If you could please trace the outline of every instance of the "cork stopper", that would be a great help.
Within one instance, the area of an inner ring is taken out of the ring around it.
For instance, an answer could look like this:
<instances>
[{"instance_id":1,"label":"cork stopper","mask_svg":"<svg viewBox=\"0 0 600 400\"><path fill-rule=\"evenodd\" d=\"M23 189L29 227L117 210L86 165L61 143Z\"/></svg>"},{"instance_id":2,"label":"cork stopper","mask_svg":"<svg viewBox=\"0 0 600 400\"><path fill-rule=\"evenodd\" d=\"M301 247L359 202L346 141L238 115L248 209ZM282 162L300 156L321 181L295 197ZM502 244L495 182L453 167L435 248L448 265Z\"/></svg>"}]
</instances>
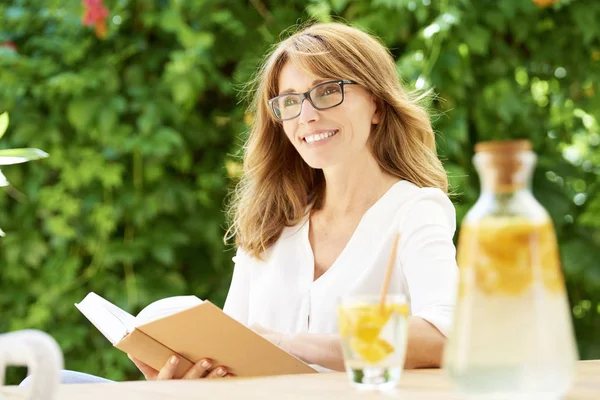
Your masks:
<instances>
[{"instance_id":1,"label":"cork stopper","mask_svg":"<svg viewBox=\"0 0 600 400\"><path fill-rule=\"evenodd\" d=\"M496 141L480 142L475 145L475 153L474 162L480 174L482 182L482 186L495 192L502 193L511 192L528 186L536 157L532 150L532 143L528 140L508 140L506 141Z\"/></svg>"}]
</instances>

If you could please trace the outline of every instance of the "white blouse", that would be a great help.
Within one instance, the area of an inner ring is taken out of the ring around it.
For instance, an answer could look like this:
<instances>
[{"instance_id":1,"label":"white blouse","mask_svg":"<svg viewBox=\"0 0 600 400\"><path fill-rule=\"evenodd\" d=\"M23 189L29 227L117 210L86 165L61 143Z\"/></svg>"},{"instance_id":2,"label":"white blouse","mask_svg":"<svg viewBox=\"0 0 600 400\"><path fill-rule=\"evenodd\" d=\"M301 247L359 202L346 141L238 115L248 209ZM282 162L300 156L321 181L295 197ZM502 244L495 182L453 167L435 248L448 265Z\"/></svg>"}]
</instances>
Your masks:
<instances>
[{"instance_id":1,"label":"white blouse","mask_svg":"<svg viewBox=\"0 0 600 400\"><path fill-rule=\"evenodd\" d=\"M446 336L452 322L458 275L454 246L452 240L456 228L454 207L449 199L441 190L434 188L420 188L407 181L400 181L394 185L365 213L348 243L334 263L322 276L314 281L314 260L309 238L309 217L294 227L286 227L277 242L267 250L263 261L252 258L240 248L234 258L235 267L224 311L240 322L248 326L255 324L286 334L307 333L337 333L337 317L336 308L339 297L349 294L380 294L396 231L401 234L389 294L404 293L409 300L411 313L430 322Z\"/></svg>"}]
</instances>

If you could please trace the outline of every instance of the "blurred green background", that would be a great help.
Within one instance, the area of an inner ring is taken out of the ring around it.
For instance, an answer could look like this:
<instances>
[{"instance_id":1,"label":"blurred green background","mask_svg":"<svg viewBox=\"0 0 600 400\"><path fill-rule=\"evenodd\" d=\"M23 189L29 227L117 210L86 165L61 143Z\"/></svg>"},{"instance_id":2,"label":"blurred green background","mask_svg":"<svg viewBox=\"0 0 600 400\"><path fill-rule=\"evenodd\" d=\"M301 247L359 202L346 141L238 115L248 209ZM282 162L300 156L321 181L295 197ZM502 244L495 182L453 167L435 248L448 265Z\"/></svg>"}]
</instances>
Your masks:
<instances>
[{"instance_id":1,"label":"blurred green background","mask_svg":"<svg viewBox=\"0 0 600 400\"><path fill-rule=\"evenodd\" d=\"M331 0L327 1L209 0L103 0L109 14L96 27L83 25L84 5L76 0L4 0L0 5L0 113L8 110L12 121L0 147L37 147L51 154L48 159L1 169L13 185L0 193L0 225L8 235L0 240L0 333L33 327L50 333L62 346L68 368L120 380L141 378L131 362L110 344L72 305L93 290L133 313L157 298L191 293L222 306L231 276L233 248L223 245L225 199L240 170L238 154L248 119L240 94L265 53L286 28L308 20L344 20L380 36L396 58L399 74L410 89L432 89L439 95L431 105L439 149L454 189L459 222L478 196L478 179L471 163L474 142L488 139L529 138L540 156L534 182L535 195L549 211L556 226L581 358L600 358L600 210L600 2L595 0L561 0L546 7L529 0ZM12 370L8 381L14 383L23 376L23 370Z\"/></svg>"}]
</instances>

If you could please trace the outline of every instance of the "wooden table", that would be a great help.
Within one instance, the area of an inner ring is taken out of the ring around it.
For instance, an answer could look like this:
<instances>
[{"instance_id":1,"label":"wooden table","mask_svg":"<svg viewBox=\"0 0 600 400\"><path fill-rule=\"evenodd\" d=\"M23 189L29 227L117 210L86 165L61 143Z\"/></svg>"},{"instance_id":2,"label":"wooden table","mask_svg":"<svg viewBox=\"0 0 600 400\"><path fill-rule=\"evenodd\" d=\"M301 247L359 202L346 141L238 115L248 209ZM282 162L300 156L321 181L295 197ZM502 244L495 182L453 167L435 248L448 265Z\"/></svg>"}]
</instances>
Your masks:
<instances>
[{"instance_id":1,"label":"wooden table","mask_svg":"<svg viewBox=\"0 0 600 400\"><path fill-rule=\"evenodd\" d=\"M399 388L393 392L362 392L351 387L344 373L328 373L247 379L237 378L210 380L148 382L134 382L95 384L61 385L57 399L64 400L130 400L195 399L223 400L232 399L299 399L308 398L318 400L342 399L347 400L359 399L364 400L396 398L414 400L442 400L463 398L453 392L444 370L437 369L405 371ZM564 400L600 399L600 360L578 362L576 383ZM2 387L0 393L7 400L20 400L24 398L24 389L15 387Z\"/></svg>"}]
</instances>

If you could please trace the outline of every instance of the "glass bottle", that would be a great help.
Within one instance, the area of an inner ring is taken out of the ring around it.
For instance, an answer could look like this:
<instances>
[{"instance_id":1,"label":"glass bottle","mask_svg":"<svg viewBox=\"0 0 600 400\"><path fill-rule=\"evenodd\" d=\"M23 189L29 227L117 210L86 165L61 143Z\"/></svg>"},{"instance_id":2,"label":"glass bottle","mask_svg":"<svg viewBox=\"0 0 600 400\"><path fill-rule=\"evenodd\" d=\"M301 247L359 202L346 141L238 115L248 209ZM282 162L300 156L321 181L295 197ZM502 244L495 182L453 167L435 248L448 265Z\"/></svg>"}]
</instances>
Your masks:
<instances>
[{"instance_id":1,"label":"glass bottle","mask_svg":"<svg viewBox=\"0 0 600 400\"><path fill-rule=\"evenodd\" d=\"M458 261L460 276L454 326L446 348L444 365L458 390L462 393L474 398L541 399L556 399L569 390L572 382L577 352L554 228L548 213L534 197L530 186L536 158L529 141L524 140L477 143L473 161L481 181L481 195L464 219L458 241Z\"/></svg>"}]
</instances>

